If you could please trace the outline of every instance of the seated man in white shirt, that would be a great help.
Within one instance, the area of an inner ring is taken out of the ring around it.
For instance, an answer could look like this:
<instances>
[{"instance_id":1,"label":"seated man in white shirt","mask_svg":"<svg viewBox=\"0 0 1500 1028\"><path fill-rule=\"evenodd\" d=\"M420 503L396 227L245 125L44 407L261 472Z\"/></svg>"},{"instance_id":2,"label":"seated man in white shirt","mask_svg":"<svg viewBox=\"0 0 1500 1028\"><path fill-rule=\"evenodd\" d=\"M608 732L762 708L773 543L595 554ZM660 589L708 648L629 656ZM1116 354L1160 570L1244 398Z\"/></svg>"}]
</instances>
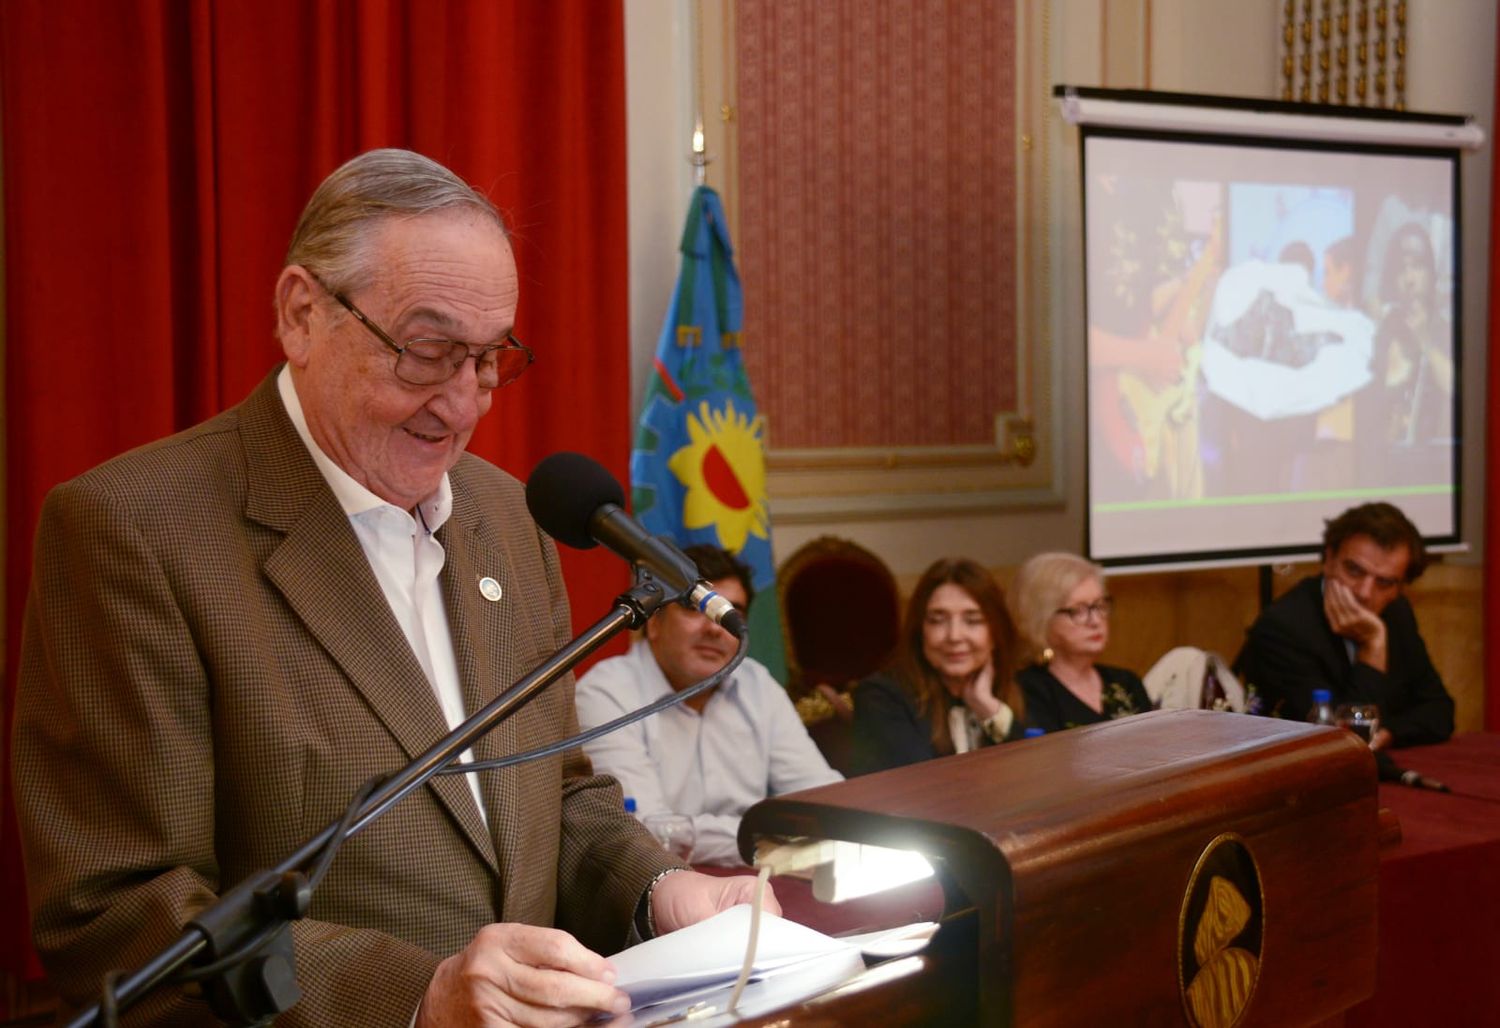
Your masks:
<instances>
[{"instance_id":1,"label":"seated man in white shirt","mask_svg":"<svg viewBox=\"0 0 1500 1028\"><path fill-rule=\"evenodd\" d=\"M760 663L747 657L727 682L687 701L585 745L596 770L617 777L640 817L663 812L685 815L694 822L695 840L690 860L694 864L742 865L735 839L743 812L760 799L842 780L811 741L785 690ZM607 722L674 691L681 691L720 669L736 651L735 638L699 613L674 604L657 614L625 655L601 661L577 682L578 719L585 730ZM685 551L714 589L744 612L753 597L750 570L717 546L693 546Z\"/></svg>"}]
</instances>

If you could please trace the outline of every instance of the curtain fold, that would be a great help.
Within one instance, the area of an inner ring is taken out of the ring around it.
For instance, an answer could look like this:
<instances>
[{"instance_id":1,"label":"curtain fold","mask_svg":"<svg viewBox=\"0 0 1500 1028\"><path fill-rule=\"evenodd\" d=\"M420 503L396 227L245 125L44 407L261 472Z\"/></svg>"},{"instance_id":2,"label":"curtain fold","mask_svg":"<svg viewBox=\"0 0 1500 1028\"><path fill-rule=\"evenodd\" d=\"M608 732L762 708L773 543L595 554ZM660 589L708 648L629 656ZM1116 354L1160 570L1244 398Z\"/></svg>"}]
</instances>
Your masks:
<instances>
[{"instance_id":1,"label":"curtain fold","mask_svg":"<svg viewBox=\"0 0 1500 1028\"><path fill-rule=\"evenodd\" d=\"M1484 578L1483 602L1484 616L1483 659L1485 708L1484 726L1490 732L1500 731L1500 641L1494 638L1494 626L1500 622L1500 414L1500 361L1495 352L1495 342L1500 336L1500 259L1497 242L1500 238L1500 161L1492 161L1489 290L1485 451ZM1496 80L1496 110L1500 110L1500 78ZM1497 55L1500 55L1500 38L1496 38Z\"/></svg>"},{"instance_id":2,"label":"curtain fold","mask_svg":"<svg viewBox=\"0 0 1500 1028\"><path fill-rule=\"evenodd\" d=\"M42 498L53 485L123 451L194 423L242 399L281 357L272 333L271 291L296 218L315 185L342 161L370 147L405 146L430 155L490 194L511 223L522 282L517 334L539 354L531 373L501 393L470 448L522 478L552 449L586 450L624 479L628 447L628 324L623 13L620 4L539 0L110 0L8 0L0 6L0 89L3 99L6 278L6 733L8 739L20 621L30 575L31 543ZM10 972L37 971L26 940L13 812L7 787L0 853L0 960ZM596 621L627 583L626 567L611 556L563 555L578 624Z\"/></svg>"}]
</instances>

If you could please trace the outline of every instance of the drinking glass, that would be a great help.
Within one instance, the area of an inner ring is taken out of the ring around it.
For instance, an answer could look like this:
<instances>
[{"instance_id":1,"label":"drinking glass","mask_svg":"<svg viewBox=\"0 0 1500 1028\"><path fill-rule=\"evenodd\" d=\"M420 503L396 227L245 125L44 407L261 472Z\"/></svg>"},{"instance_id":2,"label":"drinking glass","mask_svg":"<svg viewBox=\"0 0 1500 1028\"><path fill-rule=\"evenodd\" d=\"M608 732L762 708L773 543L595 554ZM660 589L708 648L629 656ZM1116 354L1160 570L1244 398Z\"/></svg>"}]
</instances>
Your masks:
<instances>
[{"instance_id":1,"label":"drinking glass","mask_svg":"<svg viewBox=\"0 0 1500 1028\"><path fill-rule=\"evenodd\" d=\"M1334 723L1353 732L1368 744L1372 741L1379 727L1380 720L1378 706L1374 704L1342 704L1334 711Z\"/></svg>"},{"instance_id":2,"label":"drinking glass","mask_svg":"<svg viewBox=\"0 0 1500 1028\"><path fill-rule=\"evenodd\" d=\"M684 861L688 861L695 843L695 831L691 819L684 815L659 813L646 816L643 820L644 825L666 850Z\"/></svg>"}]
</instances>

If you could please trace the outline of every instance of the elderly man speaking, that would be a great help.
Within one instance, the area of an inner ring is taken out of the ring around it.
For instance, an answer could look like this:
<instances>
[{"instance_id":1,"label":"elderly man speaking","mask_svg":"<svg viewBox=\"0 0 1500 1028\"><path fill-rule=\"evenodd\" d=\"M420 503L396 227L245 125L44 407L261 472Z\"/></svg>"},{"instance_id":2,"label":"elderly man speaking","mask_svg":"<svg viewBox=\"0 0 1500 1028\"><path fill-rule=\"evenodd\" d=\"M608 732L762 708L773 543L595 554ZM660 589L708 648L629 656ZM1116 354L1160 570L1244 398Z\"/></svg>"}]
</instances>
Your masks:
<instances>
[{"instance_id":1,"label":"elderly man speaking","mask_svg":"<svg viewBox=\"0 0 1500 1028\"><path fill-rule=\"evenodd\" d=\"M501 219L491 203L440 165L410 152L381 149L351 160L320 185L303 214L275 289L276 326L287 359L243 403L192 429L126 454L58 487L45 502L25 623L14 746L15 780L36 941L53 983L69 1003L91 1000L108 968L134 968L176 937L185 921L250 872L272 865L341 813L362 781L398 769L566 641L570 622L555 549L527 515L518 482L464 450L497 391L528 369L532 352L513 336L519 274ZM499 771L435 779L344 845L293 934L303 998L280 1023L378 1025L565 1024L629 1006L605 957L633 934L672 931L752 896L752 878L715 879L681 868L623 811L620 789L575 751ZM576 732L571 678L554 686L474 747L480 760L530 748ZM190 990L157 992L136 1011L157 1022L201 1023L209 1013Z\"/></svg>"}]
</instances>

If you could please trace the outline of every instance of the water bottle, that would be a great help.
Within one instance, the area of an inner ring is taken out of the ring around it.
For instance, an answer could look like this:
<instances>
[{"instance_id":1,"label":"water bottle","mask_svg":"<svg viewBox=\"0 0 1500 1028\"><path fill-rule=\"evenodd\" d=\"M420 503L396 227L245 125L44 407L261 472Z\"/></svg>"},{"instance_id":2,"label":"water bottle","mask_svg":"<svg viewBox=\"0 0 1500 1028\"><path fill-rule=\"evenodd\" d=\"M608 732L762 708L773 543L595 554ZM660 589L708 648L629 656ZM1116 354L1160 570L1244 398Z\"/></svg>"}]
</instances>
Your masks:
<instances>
[{"instance_id":1,"label":"water bottle","mask_svg":"<svg viewBox=\"0 0 1500 1028\"><path fill-rule=\"evenodd\" d=\"M1335 725L1335 721L1332 703L1331 691L1326 689L1314 689L1313 694L1313 704L1307 716L1307 722L1322 725Z\"/></svg>"}]
</instances>

